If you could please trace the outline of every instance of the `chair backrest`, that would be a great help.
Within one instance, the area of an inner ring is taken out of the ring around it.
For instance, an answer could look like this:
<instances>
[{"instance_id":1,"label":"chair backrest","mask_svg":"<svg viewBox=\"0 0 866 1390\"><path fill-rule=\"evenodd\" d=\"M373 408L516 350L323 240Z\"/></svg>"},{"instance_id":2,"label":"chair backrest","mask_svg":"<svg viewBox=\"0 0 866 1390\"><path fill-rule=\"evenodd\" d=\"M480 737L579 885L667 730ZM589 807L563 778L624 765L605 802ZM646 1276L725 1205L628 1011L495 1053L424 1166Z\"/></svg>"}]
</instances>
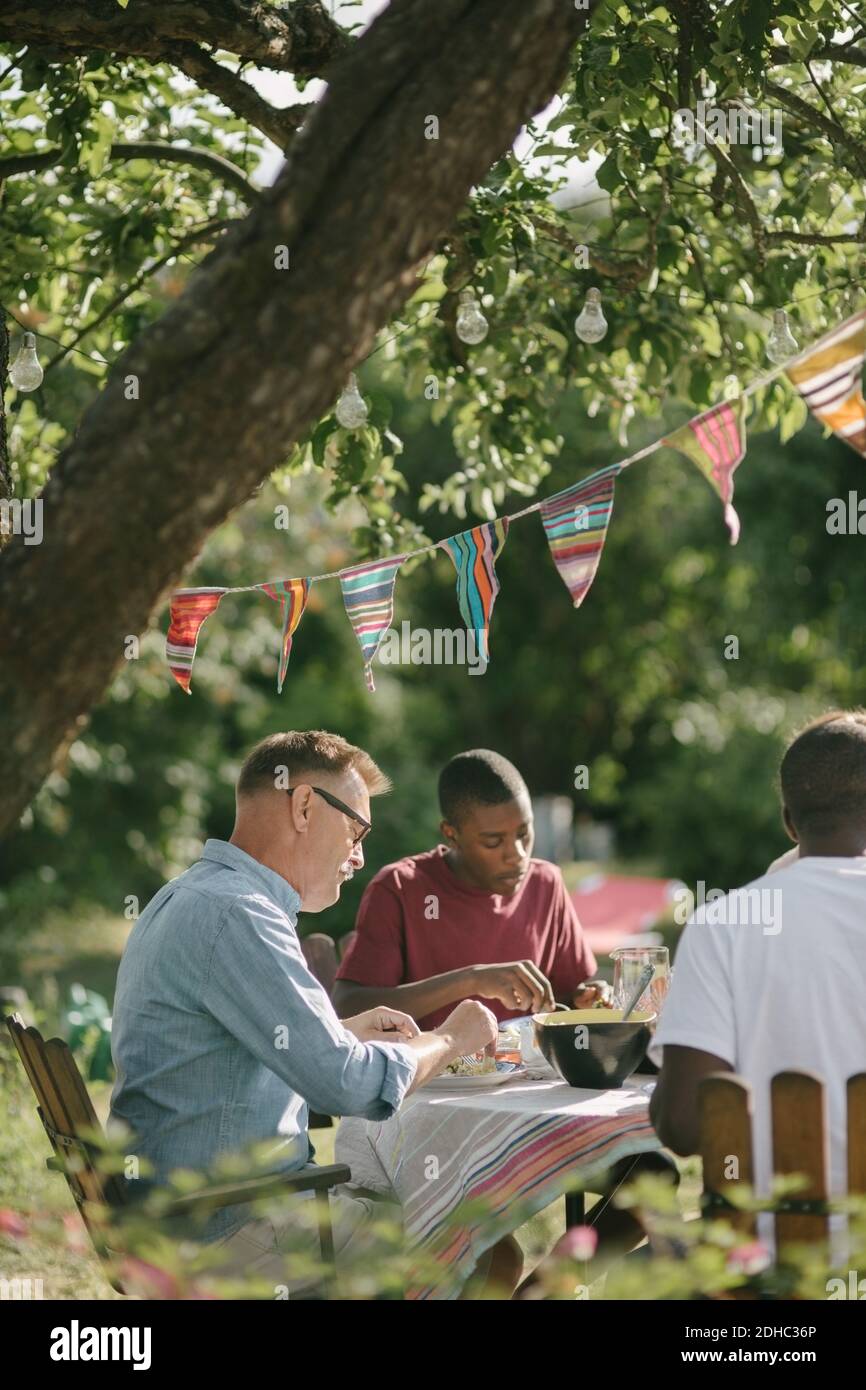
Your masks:
<instances>
[{"instance_id":1,"label":"chair backrest","mask_svg":"<svg viewBox=\"0 0 866 1390\"><path fill-rule=\"evenodd\" d=\"M341 963L357 936L357 931L352 930L340 938L337 949Z\"/></svg>"},{"instance_id":2,"label":"chair backrest","mask_svg":"<svg viewBox=\"0 0 866 1390\"><path fill-rule=\"evenodd\" d=\"M796 1243L822 1242L828 1235L828 1193L829 1141L825 1087L821 1078L810 1072L781 1072L772 1079L770 1096L773 1169L774 1176L804 1175L806 1186L778 1203L774 1217L777 1249ZM726 1205L726 1189L732 1180L752 1185L754 1180L752 1133L753 1101L751 1087L741 1078L731 1073L718 1073L703 1080L699 1087L700 1151L703 1160L705 1207L710 1210ZM849 1195L866 1195L866 1072L851 1077L847 1083L847 1186ZM753 1236L756 1229L756 1216L731 1209L725 1213L735 1228Z\"/></svg>"},{"instance_id":3,"label":"chair backrest","mask_svg":"<svg viewBox=\"0 0 866 1390\"><path fill-rule=\"evenodd\" d=\"M336 948L333 938L324 933L314 933L301 939L301 948L310 971L330 996L333 991L338 963Z\"/></svg>"},{"instance_id":4,"label":"chair backrest","mask_svg":"<svg viewBox=\"0 0 866 1390\"><path fill-rule=\"evenodd\" d=\"M25 1026L20 1015L14 1014L6 1017L8 1028L36 1097L38 1113L54 1150L56 1161L50 1165L63 1171L81 1215L99 1253L104 1253L96 1211L90 1209L122 1206L126 1198L125 1186L119 1176L100 1173L96 1163L100 1138L105 1136L71 1051L62 1039L45 1040L36 1028Z\"/></svg>"}]
</instances>

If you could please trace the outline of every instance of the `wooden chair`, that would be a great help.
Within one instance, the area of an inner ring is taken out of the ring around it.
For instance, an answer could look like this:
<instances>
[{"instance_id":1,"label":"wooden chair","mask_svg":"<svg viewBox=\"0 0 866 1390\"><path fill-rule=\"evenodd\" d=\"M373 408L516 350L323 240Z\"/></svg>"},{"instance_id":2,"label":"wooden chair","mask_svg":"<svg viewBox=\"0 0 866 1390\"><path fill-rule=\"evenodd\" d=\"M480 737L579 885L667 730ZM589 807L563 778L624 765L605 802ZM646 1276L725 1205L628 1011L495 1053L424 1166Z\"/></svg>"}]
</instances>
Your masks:
<instances>
[{"instance_id":1,"label":"wooden chair","mask_svg":"<svg viewBox=\"0 0 866 1390\"><path fill-rule=\"evenodd\" d=\"M824 1081L814 1073L793 1071L778 1073L771 1081L771 1114L773 1171L776 1176L802 1174L807 1180L804 1190L778 1201L774 1209L776 1248L780 1252L786 1245L823 1242L828 1236L828 1194L829 1142ZM750 1085L732 1073L718 1073L705 1079L699 1086L700 1150L703 1161L704 1211L718 1214L721 1208L734 1228L753 1238L757 1228L756 1214L730 1208L724 1192L733 1179L752 1186L754 1179L752 1136L753 1099ZM847 1083L847 1183L849 1195L866 1194L866 1072L851 1077Z\"/></svg>"},{"instance_id":2,"label":"wooden chair","mask_svg":"<svg viewBox=\"0 0 866 1390\"><path fill-rule=\"evenodd\" d=\"M47 1159L48 1169L63 1173L111 1285L120 1293L127 1293L113 1266L119 1251L107 1245L104 1229L105 1217L131 1209L134 1185L117 1176L98 1171L99 1140L105 1137L74 1058L67 1044L59 1038L46 1041L34 1027L25 1027L20 1015L14 1014L5 1018L11 1037L36 1096L38 1112L55 1154ZM167 1221L204 1215L231 1205L297 1192L315 1191L318 1206L321 1253L325 1273L323 1287L334 1275L334 1250L329 1201L330 1189L351 1179L350 1169L344 1165L310 1166L285 1174L267 1175L218 1184L172 1199L161 1218Z\"/></svg>"},{"instance_id":3,"label":"wooden chair","mask_svg":"<svg viewBox=\"0 0 866 1390\"><path fill-rule=\"evenodd\" d=\"M338 965L336 945L332 937L324 933L314 933L301 939L300 945L308 968L330 997L333 991Z\"/></svg>"}]
</instances>

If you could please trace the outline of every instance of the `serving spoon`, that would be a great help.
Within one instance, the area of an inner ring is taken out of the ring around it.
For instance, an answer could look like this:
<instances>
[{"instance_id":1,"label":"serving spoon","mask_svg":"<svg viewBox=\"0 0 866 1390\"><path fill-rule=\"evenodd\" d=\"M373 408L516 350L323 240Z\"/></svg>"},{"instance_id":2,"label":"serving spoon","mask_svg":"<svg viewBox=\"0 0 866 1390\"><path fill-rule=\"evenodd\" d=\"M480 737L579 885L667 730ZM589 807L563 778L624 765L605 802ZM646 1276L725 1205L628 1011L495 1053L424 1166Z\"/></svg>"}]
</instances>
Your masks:
<instances>
[{"instance_id":1,"label":"serving spoon","mask_svg":"<svg viewBox=\"0 0 866 1390\"><path fill-rule=\"evenodd\" d=\"M647 964L642 971L632 997L622 1015L622 1022L627 1021L629 1017L634 1010L640 998L650 984L654 974L654 966L651 964Z\"/></svg>"}]
</instances>

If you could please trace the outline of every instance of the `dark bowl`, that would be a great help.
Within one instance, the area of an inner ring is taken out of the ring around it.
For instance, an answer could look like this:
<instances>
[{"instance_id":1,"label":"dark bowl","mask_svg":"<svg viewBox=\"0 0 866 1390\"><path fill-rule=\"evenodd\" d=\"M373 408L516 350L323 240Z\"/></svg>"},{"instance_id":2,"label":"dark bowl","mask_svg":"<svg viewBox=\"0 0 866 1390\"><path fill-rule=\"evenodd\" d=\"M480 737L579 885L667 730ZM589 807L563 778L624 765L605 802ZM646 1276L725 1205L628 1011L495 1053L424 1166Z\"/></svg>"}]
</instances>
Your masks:
<instances>
[{"instance_id":1,"label":"dark bowl","mask_svg":"<svg viewBox=\"0 0 866 1390\"><path fill-rule=\"evenodd\" d=\"M536 1044L548 1062L568 1084L576 1088L597 1089L619 1088L643 1061L651 1038L650 1023L655 1019L655 1014L635 1013L625 1024L621 1020L622 1010L573 1010L533 1015Z\"/></svg>"}]
</instances>

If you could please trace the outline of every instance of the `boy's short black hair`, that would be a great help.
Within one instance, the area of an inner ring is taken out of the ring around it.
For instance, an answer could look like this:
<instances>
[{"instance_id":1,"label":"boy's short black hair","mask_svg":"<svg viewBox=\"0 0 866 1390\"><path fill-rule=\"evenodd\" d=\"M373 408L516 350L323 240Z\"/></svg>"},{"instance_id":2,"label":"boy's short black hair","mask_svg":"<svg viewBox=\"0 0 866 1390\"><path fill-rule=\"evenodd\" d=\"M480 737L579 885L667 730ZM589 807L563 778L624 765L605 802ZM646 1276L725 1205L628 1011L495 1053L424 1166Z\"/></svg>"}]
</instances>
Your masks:
<instances>
[{"instance_id":1,"label":"boy's short black hair","mask_svg":"<svg viewBox=\"0 0 866 1390\"><path fill-rule=\"evenodd\" d=\"M470 805L499 805L529 794L525 781L515 766L500 754L487 749L475 749L458 754L447 763L440 773L438 784L439 802L443 820L456 825L463 810Z\"/></svg>"},{"instance_id":2,"label":"boy's short black hair","mask_svg":"<svg viewBox=\"0 0 866 1390\"><path fill-rule=\"evenodd\" d=\"M817 837L835 834L847 824L866 827L866 710L833 710L806 726L788 747L781 764L781 787L783 800L795 829L802 835Z\"/></svg>"}]
</instances>

